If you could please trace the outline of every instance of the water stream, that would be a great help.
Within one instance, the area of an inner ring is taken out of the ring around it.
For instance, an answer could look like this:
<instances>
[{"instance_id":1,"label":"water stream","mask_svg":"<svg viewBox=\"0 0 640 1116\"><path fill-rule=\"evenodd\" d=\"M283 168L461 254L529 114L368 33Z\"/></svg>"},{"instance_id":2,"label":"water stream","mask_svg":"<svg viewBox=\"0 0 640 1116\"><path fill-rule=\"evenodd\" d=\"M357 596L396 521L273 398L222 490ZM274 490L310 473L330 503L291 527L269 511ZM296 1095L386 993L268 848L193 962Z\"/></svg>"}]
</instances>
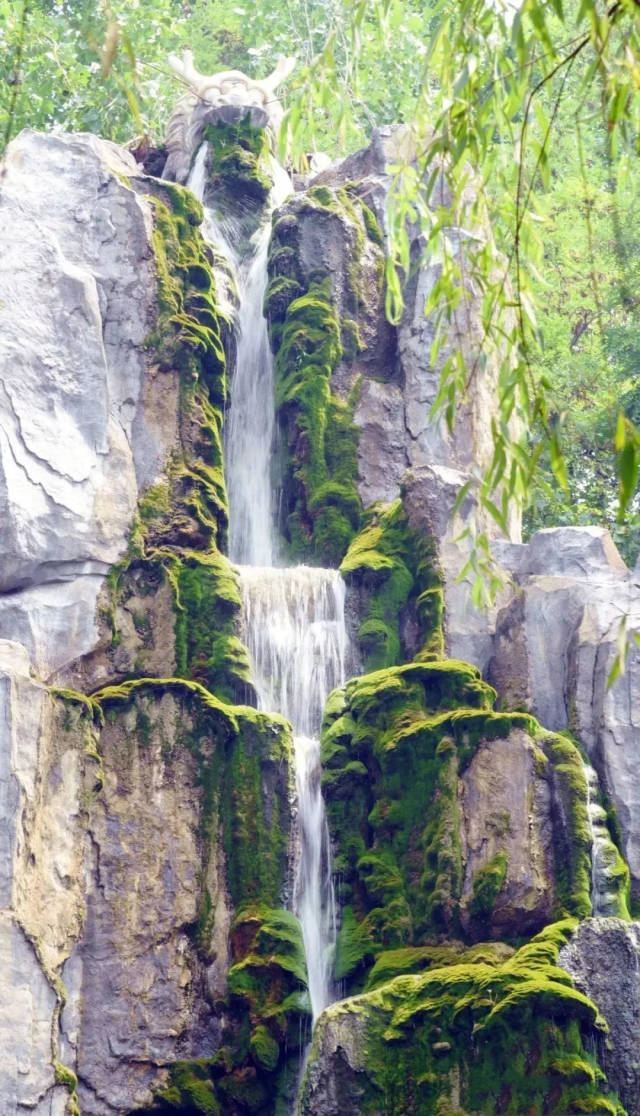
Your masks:
<instances>
[{"instance_id":1,"label":"water stream","mask_svg":"<svg viewBox=\"0 0 640 1116\"><path fill-rule=\"evenodd\" d=\"M598 790L598 777L595 769L583 761L583 768L587 783L587 810L592 841L591 858L591 895L593 916L603 916L616 915L618 911L618 899L616 888L612 888L608 869L611 863L612 842L606 821L606 812L597 800Z\"/></svg>"},{"instance_id":2,"label":"water stream","mask_svg":"<svg viewBox=\"0 0 640 1116\"><path fill-rule=\"evenodd\" d=\"M271 228L268 218L253 237L248 254L240 258L232 221L226 221L205 205L204 234L225 255L236 281L239 298L237 315L238 349L225 435L226 478L230 507L230 558L238 567L244 607L244 639L249 651L260 710L280 712L292 722L298 809L298 855L295 867L294 908L301 921L306 957L313 1022L333 997L331 973L336 930L328 832L320 781L320 728L323 709L329 692L343 682L347 638L344 617L344 585L337 571L301 566L286 568L278 567L278 545L274 522L274 488L271 469L275 421L273 362L262 308L267 284L267 255ZM205 201L206 147L203 143L195 160L188 186ZM291 189L287 175L274 161L272 205L277 207Z\"/></svg>"},{"instance_id":3,"label":"water stream","mask_svg":"<svg viewBox=\"0 0 640 1116\"><path fill-rule=\"evenodd\" d=\"M344 584L337 571L299 566L291 569L240 567L240 581L244 604L245 639L252 662L260 709L280 711L291 721L294 733L294 749L299 825L299 850L295 875L294 906L301 921L306 956L313 1021L332 998L332 951L336 931L335 906L331 875L329 839L320 782L320 727L324 705L329 692L343 681L347 637L344 621Z\"/></svg>"}]
</instances>

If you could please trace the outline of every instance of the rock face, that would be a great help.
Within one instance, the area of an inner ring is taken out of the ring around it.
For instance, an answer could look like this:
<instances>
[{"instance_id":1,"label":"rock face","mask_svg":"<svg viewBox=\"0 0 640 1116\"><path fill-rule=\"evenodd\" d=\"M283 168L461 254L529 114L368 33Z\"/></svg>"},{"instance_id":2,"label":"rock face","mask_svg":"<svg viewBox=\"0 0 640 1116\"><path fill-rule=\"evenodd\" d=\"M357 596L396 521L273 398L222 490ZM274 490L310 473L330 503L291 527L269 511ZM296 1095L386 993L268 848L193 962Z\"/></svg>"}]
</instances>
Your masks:
<instances>
[{"instance_id":1,"label":"rock face","mask_svg":"<svg viewBox=\"0 0 640 1116\"><path fill-rule=\"evenodd\" d=\"M491 882L487 870L492 865L497 872L490 921L494 937L509 936L515 926L525 932L537 929L550 920L553 912L554 836L551 789L537 760L535 743L521 730L516 729L507 738L484 742L460 779L459 798L462 823L460 833L464 874L460 898L462 926L467 930L473 925L474 911L482 900L482 881ZM559 843L560 837L556 832L554 842Z\"/></svg>"},{"instance_id":2,"label":"rock face","mask_svg":"<svg viewBox=\"0 0 640 1116\"><path fill-rule=\"evenodd\" d=\"M595 1002L609 1027L609 1035L601 1050L601 1061L612 1087L617 1090L629 1116L637 1116L640 1110L640 925L616 919L597 918L583 921L559 954L558 962L573 978L577 987Z\"/></svg>"},{"instance_id":3,"label":"rock face","mask_svg":"<svg viewBox=\"0 0 640 1116\"><path fill-rule=\"evenodd\" d=\"M95 137L42 137L25 131L12 145L4 161L1 196L0 351L2 386L0 393L0 515L3 524L0 557L0 636L20 640L28 649L38 672L44 677L92 648L96 635L94 617L97 595L107 571L124 553L139 493L156 479L171 444L153 402L153 385L145 379L144 345L155 314L155 278L150 207L126 182L138 175L132 156Z\"/></svg>"},{"instance_id":4,"label":"rock face","mask_svg":"<svg viewBox=\"0 0 640 1116\"><path fill-rule=\"evenodd\" d=\"M156 700L141 701L104 729L98 745L103 758L101 787L91 811L90 840L85 850L84 887L86 910L81 937L61 971L69 995L61 1017L62 1061L77 1068L79 1102L83 1116L121 1110L148 1100L150 1084L158 1080L158 1068L177 1056L204 1055L217 1046L214 1020L211 1034L198 1020L205 1013L204 978L192 949L189 930L198 921L201 892L199 876L203 859L199 830L201 811L196 757L180 745L186 729L191 727L179 702L169 693ZM138 722L146 716L150 721L145 739L139 732ZM228 930L231 918L228 910L219 921Z\"/></svg>"},{"instance_id":5,"label":"rock face","mask_svg":"<svg viewBox=\"0 0 640 1116\"><path fill-rule=\"evenodd\" d=\"M42 730L43 708L47 700L44 688L30 679L28 655L19 644L0 641L0 680L2 708L0 735L0 792L2 799L0 882L0 946L3 995L0 1015L3 1055L0 1067L0 1091L7 1114L29 1109L39 1116L64 1116L68 1091L56 1085L51 1057L54 1023L59 1001L50 957L42 958L40 945L47 939L34 936L32 907L42 898L49 900L50 929L48 936L53 955L61 935L64 941L78 928L73 913L65 918L69 894L60 880L66 876L78 895L78 887L67 874L77 868L69 849L60 844L56 825L54 845L45 846L45 876L53 870L53 887L45 897L34 895L16 869L30 858L29 825L24 824L27 813L32 811L41 769L43 740ZM56 820L73 825L74 804L72 800Z\"/></svg>"},{"instance_id":6,"label":"rock face","mask_svg":"<svg viewBox=\"0 0 640 1116\"><path fill-rule=\"evenodd\" d=\"M615 1104L594 1085L591 1066L577 1038L577 1021L583 1014L587 1001L574 992L551 962L567 934L566 926L554 947L549 933L541 935L503 962L486 951L483 959L464 956L445 969L433 964L421 976L398 976L376 989L333 1005L324 1012L316 1028L301 1092L301 1116L329 1116L413 1112L422 1116L440 1112L471 1116L505 1111L510 1104L517 1113L617 1112ZM534 964L540 995L556 999L554 1025L534 1008L520 1016L519 992L531 978ZM510 1009L510 1026L493 1026L508 1002ZM514 1067L526 1062L525 1074Z\"/></svg>"},{"instance_id":7,"label":"rock face","mask_svg":"<svg viewBox=\"0 0 640 1116\"><path fill-rule=\"evenodd\" d=\"M530 710L550 730L569 729L580 740L617 812L624 839L624 853L631 869L633 897L640 895L640 786L636 776L634 755L637 733L640 686L640 657L632 642L624 675L608 688L608 678L616 655L621 622L625 620L629 634L640 629L640 590L617 552L608 533L604 529L563 527L540 531L523 548L513 548L509 556L514 578L514 598L499 614L488 677L510 707Z\"/></svg>"},{"instance_id":8,"label":"rock face","mask_svg":"<svg viewBox=\"0 0 640 1116\"><path fill-rule=\"evenodd\" d=\"M415 159L415 143L408 128L389 127L376 130L369 147L312 177L277 213L270 255L270 285L266 305L276 354L277 399L285 460L281 527L294 557L333 564L339 561L357 525L357 511L379 501L393 503L402 493L417 525L434 537L443 576L447 610L445 647L452 656L469 659L484 669L489 659L495 616L475 613L467 583L455 581L468 558L468 542L459 539L471 519L471 500L453 517L453 507L460 487L470 479L470 470L489 461L492 448L491 426L497 389L498 361L489 361L482 375L474 376L451 433L442 417L431 418L443 363L451 351L445 346L433 362L434 321L424 314L429 295L440 274L440 263L425 258L420 228L409 228L412 271L404 292L405 306L398 326L390 326L385 313L384 253L387 196L394 180L387 166ZM302 357L315 381L320 374L326 384L324 402L298 391L301 331L311 333L322 301L326 331L333 330L333 341L319 358ZM451 327L468 367L474 366L482 333L479 294L469 282ZM451 230L452 253L462 260L469 233L460 227ZM491 539L498 531L489 516L481 527ZM509 524L513 539L521 537L518 516ZM445 180L438 180L433 197L446 193ZM489 237L488 228L473 235ZM340 445L332 434L339 427ZM308 444L315 450L308 463ZM330 527L332 546L325 541Z\"/></svg>"},{"instance_id":9,"label":"rock face","mask_svg":"<svg viewBox=\"0 0 640 1116\"><path fill-rule=\"evenodd\" d=\"M8 149L0 184L3 263L0 297L2 388L0 403L0 637L1 690L0 781L0 932L4 994L0 1020L0 1093L7 1116L29 1109L40 1116L114 1116L148 1104L177 1059L213 1054L221 1042L228 973L233 959L246 965L251 936L231 949L231 924L239 911L268 942L288 885L292 771L290 734L283 722L224 702L251 694L247 658L233 628L240 603L235 576L220 550L228 524L220 439L226 367L210 257L197 229L203 213L185 190L145 177L128 154L91 136L44 137L25 132ZM246 1023L246 989L235 1000L234 1019ZM278 1041L265 1032L272 1070L280 1057ZM299 951L295 918L288 948ZM296 987L305 980L298 961Z\"/></svg>"}]
</instances>

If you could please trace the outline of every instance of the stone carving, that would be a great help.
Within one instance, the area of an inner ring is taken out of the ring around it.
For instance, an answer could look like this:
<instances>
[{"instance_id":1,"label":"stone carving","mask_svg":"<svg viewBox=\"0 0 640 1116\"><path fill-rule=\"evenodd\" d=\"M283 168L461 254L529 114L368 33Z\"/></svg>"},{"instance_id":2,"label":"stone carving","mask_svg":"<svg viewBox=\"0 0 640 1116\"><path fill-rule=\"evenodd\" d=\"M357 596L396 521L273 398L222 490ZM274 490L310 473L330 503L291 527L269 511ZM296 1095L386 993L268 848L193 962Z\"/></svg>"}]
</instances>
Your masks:
<instances>
[{"instance_id":1,"label":"stone carving","mask_svg":"<svg viewBox=\"0 0 640 1116\"><path fill-rule=\"evenodd\" d=\"M168 123L166 142L169 153L163 176L180 182L186 182L193 154L200 144L205 125L219 123L234 123L248 115L253 126L267 128L274 142L282 119L282 108L275 91L291 73L296 65L296 58L281 56L274 71L266 79L256 80L237 70L222 71L213 75L202 75L194 68L192 52L185 49L181 59L173 54L169 56L169 64L172 70L187 83L189 90L178 103Z\"/></svg>"}]
</instances>

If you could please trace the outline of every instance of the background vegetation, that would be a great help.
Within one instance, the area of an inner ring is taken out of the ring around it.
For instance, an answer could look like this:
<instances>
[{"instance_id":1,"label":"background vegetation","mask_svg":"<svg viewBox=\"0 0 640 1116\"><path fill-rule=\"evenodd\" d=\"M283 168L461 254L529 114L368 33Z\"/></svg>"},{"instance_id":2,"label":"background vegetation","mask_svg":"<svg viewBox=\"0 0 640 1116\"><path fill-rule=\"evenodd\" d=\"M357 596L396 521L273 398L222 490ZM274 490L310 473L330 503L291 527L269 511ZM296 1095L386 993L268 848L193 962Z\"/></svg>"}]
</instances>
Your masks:
<instances>
[{"instance_id":1,"label":"background vegetation","mask_svg":"<svg viewBox=\"0 0 640 1116\"><path fill-rule=\"evenodd\" d=\"M407 258L406 218L422 219L427 249L443 260L443 276L429 306L446 335L447 323L464 296L460 264L447 237L447 228L463 217L467 229L490 213L496 244L471 246L467 266L484 296L485 356L498 349L503 365L493 467L473 480L480 502L502 524L510 500L527 506L527 529L558 523L603 523L610 527L627 561L633 564L640 546L640 513L635 495L640 457L640 385L640 282L636 260L640 245L640 180L637 171L640 10L638 0L523 0L279 0L58 0L0 0L0 138L5 144L20 128L89 130L121 142L145 134L159 141L180 87L165 65L168 52L189 45L202 72L234 67L262 76L271 70L279 54L296 54L300 64L286 94L288 131L294 158L320 148L337 157L365 143L376 124L405 121L415 129L421 152L421 172L398 166L390 211L393 257L387 273L390 316L399 312ZM456 403L477 371L452 355L444 364L440 404L453 423ZM434 211L426 206L433 171L445 160L453 186L451 204ZM486 538L477 536L471 562L479 598L491 584ZM470 165L477 176L474 205L462 202ZM514 432L513 415L524 423L524 435Z\"/></svg>"}]
</instances>

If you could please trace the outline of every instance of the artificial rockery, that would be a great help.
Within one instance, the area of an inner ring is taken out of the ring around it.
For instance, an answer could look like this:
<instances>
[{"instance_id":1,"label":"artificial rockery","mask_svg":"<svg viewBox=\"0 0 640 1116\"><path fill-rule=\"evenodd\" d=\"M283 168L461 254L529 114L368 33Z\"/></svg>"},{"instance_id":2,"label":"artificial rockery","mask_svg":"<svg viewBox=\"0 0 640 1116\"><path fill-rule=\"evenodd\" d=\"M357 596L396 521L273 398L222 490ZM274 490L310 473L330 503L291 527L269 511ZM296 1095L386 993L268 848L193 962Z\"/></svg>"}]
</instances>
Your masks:
<instances>
[{"instance_id":1,"label":"artificial rockery","mask_svg":"<svg viewBox=\"0 0 640 1116\"><path fill-rule=\"evenodd\" d=\"M271 213L271 137L279 113L274 91L289 65L261 84L234 73L202 78L187 57L174 65L192 85L170 124L167 147L143 167L126 151L92 136L21 134L7 150L0 180L0 415L1 917L0 1097L6 1114L102 1116L129 1113L483 1116L640 1114L640 926L631 920L640 898L640 780L635 765L639 660L632 650L624 677L606 688L621 615L640 627L639 589L605 531L565 527L494 544L506 583L493 613L476 614L457 575L466 560L461 536L474 508L453 509L460 486L488 457L498 381L492 364L475 380L451 435L430 413L440 371L430 361L433 326L423 309L438 272L415 228L403 319L394 327L384 318L385 205L390 165L416 157L408 129L381 129L368 148L312 177L299 177L289 198ZM220 219L233 214L240 243L266 220L272 221L265 306L275 363L279 529L286 560L339 568L346 582L352 678L328 699L323 730L323 773L339 919L334 964L336 1002L321 1014L301 1073L310 1032L304 947L291 896L297 825L290 725L256 707L236 573L226 556L229 513L224 474L224 423L236 352L234 317L239 295L198 202L183 183L204 141L207 208ZM469 286L451 328L471 358L481 330L476 292ZM462 258L468 233L463 208L450 240Z\"/></svg>"}]
</instances>

